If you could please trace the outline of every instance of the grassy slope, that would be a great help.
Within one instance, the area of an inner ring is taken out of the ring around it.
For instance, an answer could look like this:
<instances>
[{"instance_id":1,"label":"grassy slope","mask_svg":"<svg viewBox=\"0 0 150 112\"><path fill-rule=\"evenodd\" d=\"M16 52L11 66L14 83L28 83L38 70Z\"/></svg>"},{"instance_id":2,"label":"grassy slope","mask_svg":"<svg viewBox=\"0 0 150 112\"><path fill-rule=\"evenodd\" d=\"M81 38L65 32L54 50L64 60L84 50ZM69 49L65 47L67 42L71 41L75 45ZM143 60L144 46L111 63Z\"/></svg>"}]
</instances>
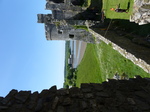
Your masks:
<instances>
[{"instance_id":1,"label":"grassy slope","mask_svg":"<svg viewBox=\"0 0 150 112\"><path fill-rule=\"evenodd\" d=\"M129 19L129 18L132 13L133 1L135 0L103 0L103 9L105 12L106 18L115 19ZM118 13L114 11L111 11L110 8L116 8L117 4L118 6L120 3L120 9L125 9L129 8L129 12L127 13Z\"/></svg>"},{"instance_id":2,"label":"grassy slope","mask_svg":"<svg viewBox=\"0 0 150 112\"><path fill-rule=\"evenodd\" d=\"M142 77L146 77L150 76L150 74L148 74L143 70L139 67L135 65L129 60L125 58L117 51L113 49L112 48L111 46L106 44L102 42L102 43L98 45L97 54L99 54L99 59L101 63L101 65L102 73L107 74L105 77L103 75L103 81L107 79L106 78L111 78L113 77L115 73L119 73L120 75L124 73L128 75L130 76L128 77L134 77L134 75L141 75ZM108 77L107 76L108 74Z\"/></svg>"},{"instance_id":3,"label":"grassy slope","mask_svg":"<svg viewBox=\"0 0 150 112\"><path fill-rule=\"evenodd\" d=\"M101 73L99 68L99 64L96 52L95 53L96 48L95 50L95 45L93 44L88 44L86 49L84 57L81 62L77 69L78 70L77 75L77 81L76 83L78 87L79 87L79 86L81 82L84 83L89 82L93 82L97 83L96 82L98 83L102 81L101 78L101 74L99 73Z\"/></svg>"},{"instance_id":4,"label":"grassy slope","mask_svg":"<svg viewBox=\"0 0 150 112\"><path fill-rule=\"evenodd\" d=\"M108 78L112 78L113 77L115 73L118 73L120 75L122 75L124 73L128 75L129 77L133 77L135 75L140 75L143 77L150 77L150 74L147 73L142 70L142 69L135 65L129 60L125 58L116 51L112 49L113 48L109 45L106 45L106 44L102 42L101 44L96 45L92 44L88 44L87 47L85 54L82 61L81 62L77 69L78 69L77 75L77 79L76 83L78 87L79 87L81 83L100 83L104 81Z\"/></svg>"}]
</instances>

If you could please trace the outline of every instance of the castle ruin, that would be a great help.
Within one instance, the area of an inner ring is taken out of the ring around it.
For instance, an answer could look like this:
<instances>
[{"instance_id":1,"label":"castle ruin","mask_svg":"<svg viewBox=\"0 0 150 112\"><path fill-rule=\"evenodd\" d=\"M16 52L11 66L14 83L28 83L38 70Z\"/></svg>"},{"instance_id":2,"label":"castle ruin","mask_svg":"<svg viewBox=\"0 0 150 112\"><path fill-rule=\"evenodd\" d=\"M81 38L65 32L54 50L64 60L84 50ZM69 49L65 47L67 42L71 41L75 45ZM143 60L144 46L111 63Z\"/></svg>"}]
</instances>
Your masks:
<instances>
[{"instance_id":1,"label":"castle ruin","mask_svg":"<svg viewBox=\"0 0 150 112\"><path fill-rule=\"evenodd\" d=\"M84 7L78 6L83 4L81 3L83 2L76 0L55 0L57 1L51 0L45 0L47 1L46 6L46 10L51 10L52 12L52 14L38 14L38 23L44 23L45 27L45 31L46 39L49 40L80 40L89 43L99 43L100 40L96 39L92 34L88 32L88 28L86 31L86 26L88 23L88 26L92 26L101 22L99 21L95 21L96 13L96 11L91 10Z\"/></svg>"}]
</instances>

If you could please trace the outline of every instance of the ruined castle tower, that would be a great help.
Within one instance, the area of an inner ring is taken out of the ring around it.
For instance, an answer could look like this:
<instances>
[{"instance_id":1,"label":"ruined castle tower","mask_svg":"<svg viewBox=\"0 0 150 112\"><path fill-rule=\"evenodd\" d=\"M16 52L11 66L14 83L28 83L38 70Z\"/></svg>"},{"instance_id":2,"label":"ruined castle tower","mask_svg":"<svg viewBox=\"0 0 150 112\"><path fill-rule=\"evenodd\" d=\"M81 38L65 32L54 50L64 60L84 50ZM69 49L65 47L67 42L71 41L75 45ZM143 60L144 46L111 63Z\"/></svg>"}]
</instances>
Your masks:
<instances>
[{"instance_id":1,"label":"ruined castle tower","mask_svg":"<svg viewBox=\"0 0 150 112\"><path fill-rule=\"evenodd\" d=\"M67 0L55 0L57 1L51 0L47 0L46 7L47 10L51 10L52 12L52 14L38 14L38 23L44 23L45 27L45 32L47 41L48 40L79 40L90 43L95 43L95 39L93 35L83 28L75 27L78 26L84 26L88 23L90 27L98 21L91 21L84 19L81 18L84 17L82 14L83 12L83 15L86 9L83 8L77 5L73 5L72 3L77 4L76 2L72 0L73 1Z\"/></svg>"}]
</instances>

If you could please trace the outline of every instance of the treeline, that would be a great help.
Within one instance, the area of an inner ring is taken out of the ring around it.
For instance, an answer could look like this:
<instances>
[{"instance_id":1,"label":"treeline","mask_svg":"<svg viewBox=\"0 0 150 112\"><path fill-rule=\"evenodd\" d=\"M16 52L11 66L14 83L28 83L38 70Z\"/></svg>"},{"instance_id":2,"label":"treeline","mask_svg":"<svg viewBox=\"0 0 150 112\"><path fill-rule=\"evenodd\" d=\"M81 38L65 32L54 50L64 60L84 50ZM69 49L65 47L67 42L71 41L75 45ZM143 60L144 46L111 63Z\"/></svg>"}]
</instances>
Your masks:
<instances>
[{"instance_id":1,"label":"treeline","mask_svg":"<svg viewBox=\"0 0 150 112\"><path fill-rule=\"evenodd\" d=\"M65 46L65 60L64 73L64 78L67 76L65 75L69 73L66 72L68 72L67 68L68 64L68 59L71 53L70 50L71 50L70 47L70 41L66 41Z\"/></svg>"},{"instance_id":2,"label":"treeline","mask_svg":"<svg viewBox=\"0 0 150 112\"><path fill-rule=\"evenodd\" d=\"M76 69L69 69L69 66L68 68L68 74L66 76L64 84L64 88L75 87L76 85L76 80L77 78L76 71L77 73Z\"/></svg>"},{"instance_id":3,"label":"treeline","mask_svg":"<svg viewBox=\"0 0 150 112\"><path fill-rule=\"evenodd\" d=\"M71 53L70 45L70 41L66 41L65 46L65 61L64 76L64 88L68 88L74 86L72 87L76 86L76 77L77 79L76 72L77 72L76 69L72 68L72 65L69 65L68 62L68 58L70 57Z\"/></svg>"}]
</instances>

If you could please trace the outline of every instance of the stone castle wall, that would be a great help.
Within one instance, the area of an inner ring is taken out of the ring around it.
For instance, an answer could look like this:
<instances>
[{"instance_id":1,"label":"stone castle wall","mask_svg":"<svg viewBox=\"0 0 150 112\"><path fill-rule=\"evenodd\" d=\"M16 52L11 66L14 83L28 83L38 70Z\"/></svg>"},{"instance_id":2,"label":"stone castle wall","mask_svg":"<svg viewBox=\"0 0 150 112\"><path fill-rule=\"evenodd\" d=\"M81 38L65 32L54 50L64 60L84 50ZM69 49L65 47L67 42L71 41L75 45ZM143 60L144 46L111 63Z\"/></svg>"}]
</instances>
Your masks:
<instances>
[{"instance_id":1,"label":"stone castle wall","mask_svg":"<svg viewBox=\"0 0 150 112\"><path fill-rule=\"evenodd\" d=\"M75 6L71 5L73 6L63 3L55 4L48 3L47 1L46 6L46 10L57 10L70 11L80 11L81 12L85 10L85 9L80 6Z\"/></svg>"},{"instance_id":2,"label":"stone castle wall","mask_svg":"<svg viewBox=\"0 0 150 112\"><path fill-rule=\"evenodd\" d=\"M150 22L150 0L134 0L133 13L130 17L130 22L134 22L139 24L140 25L149 24Z\"/></svg>"},{"instance_id":3,"label":"stone castle wall","mask_svg":"<svg viewBox=\"0 0 150 112\"><path fill-rule=\"evenodd\" d=\"M84 7L78 6L78 1L80 4L80 0L56 0L58 1L51 0L47 0L46 7L47 10L51 10L52 12L52 14L38 14L38 23L44 23L45 25L45 29L46 39L49 40L78 40L83 41L89 43L99 43L100 41L99 39L95 39L95 37L84 28L82 28L83 25L84 27L86 23L88 23L90 27L91 26L99 25L100 23L99 19L97 22L95 19L98 15L96 15L98 11L99 10L88 9ZM80 29L79 27L80 25Z\"/></svg>"},{"instance_id":4,"label":"stone castle wall","mask_svg":"<svg viewBox=\"0 0 150 112\"><path fill-rule=\"evenodd\" d=\"M83 84L82 83L81 88L74 87L69 89L61 89L57 90L56 86L51 87L49 90L44 90L40 93L37 92L31 93L31 91L22 91L12 90L5 98L1 97L0 98L0 112L150 112L150 79L143 78L139 77L135 78L137 79L121 80L109 80L109 82L104 82L101 84L92 83L88 84Z\"/></svg>"}]
</instances>

